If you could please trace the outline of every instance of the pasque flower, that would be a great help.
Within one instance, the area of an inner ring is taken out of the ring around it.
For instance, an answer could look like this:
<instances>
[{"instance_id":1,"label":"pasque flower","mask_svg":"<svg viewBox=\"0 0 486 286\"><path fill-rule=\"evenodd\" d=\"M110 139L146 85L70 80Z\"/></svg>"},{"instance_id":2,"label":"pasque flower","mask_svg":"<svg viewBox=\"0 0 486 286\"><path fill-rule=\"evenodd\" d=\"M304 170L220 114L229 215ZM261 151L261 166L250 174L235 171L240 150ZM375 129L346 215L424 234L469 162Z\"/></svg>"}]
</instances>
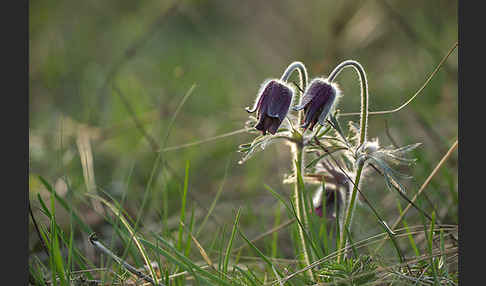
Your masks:
<instances>
[{"instance_id":1,"label":"pasque flower","mask_svg":"<svg viewBox=\"0 0 486 286\"><path fill-rule=\"evenodd\" d=\"M272 79L264 83L261 88L254 106L252 109L246 108L247 112L252 113L257 111L258 122L255 126L256 129L261 131L264 136L267 131L272 134L276 133L282 122L285 118L288 112L293 96L293 90L284 82L276 79Z\"/></svg>"},{"instance_id":2,"label":"pasque flower","mask_svg":"<svg viewBox=\"0 0 486 286\"><path fill-rule=\"evenodd\" d=\"M327 116L331 110L340 92L335 83L329 83L326 79L320 78L315 78L306 89L300 105L293 107L294 110L300 110L304 109L304 113L305 115L301 123L303 128L312 130L316 123L318 122L323 126Z\"/></svg>"},{"instance_id":3,"label":"pasque flower","mask_svg":"<svg viewBox=\"0 0 486 286\"><path fill-rule=\"evenodd\" d=\"M326 209L326 218L331 219L335 219L342 205L343 200L344 200L342 192L336 189L336 187L333 188L328 186L327 185L325 191L321 185L317 190L313 198L313 206L315 214L319 216L319 217L323 217L323 203L325 203Z\"/></svg>"},{"instance_id":4,"label":"pasque flower","mask_svg":"<svg viewBox=\"0 0 486 286\"><path fill-rule=\"evenodd\" d=\"M348 178L342 170L338 169L336 165L326 160L322 160L317 166L317 170L326 180L325 188L321 185L316 191L313 197L313 206L315 214L322 218L323 214L323 205L325 202L326 212L326 218L331 219L335 219L337 215L341 215L346 200L349 195L351 186Z\"/></svg>"}]
</instances>

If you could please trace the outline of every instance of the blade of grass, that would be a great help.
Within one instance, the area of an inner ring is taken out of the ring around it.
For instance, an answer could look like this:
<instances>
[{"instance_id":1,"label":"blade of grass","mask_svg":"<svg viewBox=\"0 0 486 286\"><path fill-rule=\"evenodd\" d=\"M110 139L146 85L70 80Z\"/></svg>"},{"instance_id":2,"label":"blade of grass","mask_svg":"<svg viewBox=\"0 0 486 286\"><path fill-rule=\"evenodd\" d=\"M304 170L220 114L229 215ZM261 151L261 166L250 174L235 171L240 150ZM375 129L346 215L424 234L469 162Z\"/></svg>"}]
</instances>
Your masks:
<instances>
[{"instance_id":1,"label":"blade of grass","mask_svg":"<svg viewBox=\"0 0 486 286\"><path fill-rule=\"evenodd\" d=\"M38 176L39 179L49 192L54 195L55 198L67 212L71 213L72 212L73 213L73 217L82 229L83 231L84 232L88 234L93 232L92 228L87 224L78 216L76 212L71 206L73 204L71 204L67 202L54 191L52 187L42 176Z\"/></svg>"},{"instance_id":2,"label":"blade of grass","mask_svg":"<svg viewBox=\"0 0 486 286\"><path fill-rule=\"evenodd\" d=\"M313 216L313 220L309 219L308 222L308 230L309 236L312 241L312 243L316 246L312 248L313 252L310 254L314 254L311 257L311 261L317 260L316 259L316 257L322 257L325 255L324 254L321 247L318 247L318 243L319 239L318 233L313 222L315 222L315 218ZM310 192L307 191L303 194L305 198L304 203L307 205L304 208L305 212L310 215L314 215L313 211L312 198Z\"/></svg>"},{"instance_id":3,"label":"blade of grass","mask_svg":"<svg viewBox=\"0 0 486 286\"><path fill-rule=\"evenodd\" d=\"M237 230L239 234L248 244L257 254L258 256L262 258L264 262L268 265L270 269L275 269L275 270L278 274L280 277L284 276L281 271L276 268L273 264L257 247L243 234L239 228L238 226L237 229ZM277 279L280 279L278 276Z\"/></svg>"},{"instance_id":4,"label":"blade of grass","mask_svg":"<svg viewBox=\"0 0 486 286\"><path fill-rule=\"evenodd\" d=\"M427 247L429 252L430 258L430 264L432 268L435 281L439 281L438 274L438 270L435 261L432 256L433 256L433 244L434 228L436 216L435 212L432 212L432 219L429 232L427 234L426 232L427 240Z\"/></svg>"},{"instance_id":5,"label":"blade of grass","mask_svg":"<svg viewBox=\"0 0 486 286\"><path fill-rule=\"evenodd\" d=\"M327 202L323 200L322 201L322 211L324 218L322 221L320 230L319 237L322 237L323 243L324 248L322 257L323 256L324 256L328 253L329 253L328 243L327 222ZM322 184L321 182L322 190L323 190L322 194L325 198L326 183L324 178L322 178ZM337 213L336 217L340 215L338 214Z\"/></svg>"},{"instance_id":6,"label":"blade of grass","mask_svg":"<svg viewBox=\"0 0 486 286\"><path fill-rule=\"evenodd\" d=\"M33 224L37 234L39 238L40 243L44 252L48 258L49 254L48 249L46 245L47 242L43 239L40 233L38 225L36 220L33 214L32 208L31 207L30 200L29 198L28 205L29 213Z\"/></svg>"},{"instance_id":7,"label":"blade of grass","mask_svg":"<svg viewBox=\"0 0 486 286\"><path fill-rule=\"evenodd\" d=\"M72 211L70 214L70 232L68 246L67 268L67 280L70 281L71 277L72 261L73 243L74 235L73 218Z\"/></svg>"},{"instance_id":8,"label":"blade of grass","mask_svg":"<svg viewBox=\"0 0 486 286\"><path fill-rule=\"evenodd\" d=\"M39 178L42 183L51 194L51 200L54 198L68 211L76 217L78 217L74 214L74 210L61 198L57 194L53 189L51 185L43 178L39 176ZM87 268L87 264L90 264L90 268L95 266L89 261L74 247L74 258L79 266L82 268ZM53 221L55 222L55 218L51 212L50 212L39 193L36 195L41 206L41 211L48 217L51 222ZM64 245L69 248L69 239L57 223L53 223L56 231L57 236L56 237L60 238ZM52 249L46 235L43 235L46 245L49 245L49 251L52 252ZM93 279L90 273L86 273L89 279ZM79 218L76 221L83 223Z\"/></svg>"},{"instance_id":9,"label":"blade of grass","mask_svg":"<svg viewBox=\"0 0 486 286\"><path fill-rule=\"evenodd\" d=\"M58 226L56 222L55 215L55 201L52 193L50 197L51 205L51 257L53 261L53 266L55 266L53 270L53 282L56 281L56 272L60 280L61 286L68 285L67 283L64 264L62 259L58 236L57 232Z\"/></svg>"},{"instance_id":10,"label":"blade of grass","mask_svg":"<svg viewBox=\"0 0 486 286\"><path fill-rule=\"evenodd\" d=\"M247 280L245 281L251 282L248 284L252 285L259 285L262 283L258 284L257 283L257 281L245 271L236 265L234 265L233 268L240 272Z\"/></svg>"},{"instance_id":11,"label":"blade of grass","mask_svg":"<svg viewBox=\"0 0 486 286\"><path fill-rule=\"evenodd\" d=\"M339 245L341 244L340 240L341 238L339 234L341 233L341 224L342 224L341 220L341 216L339 214L336 216L335 233L335 240L336 244L335 247L336 251L339 251ZM337 210L338 206L338 200L334 200L334 209Z\"/></svg>"},{"instance_id":12,"label":"blade of grass","mask_svg":"<svg viewBox=\"0 0 486 286\"><path fill-rule=\"evenodd\" d=\"M174 263L175 263L180 267L190 272L194 270L215 282L219 285L231 285L231 284L208 271L206 271L199 266L192 262L191 259L187 258L162 237L154 233L152 234L157 240L163 244L163 246L169 249L174 253L176 257L173 256L168 252L161 247L157 248L151 243L146 240L141 239L142 242L150 247L155 250L159 252Z\"/></svg>"},{"instance_id":13,"label":"blade of grass","mask_svg":"<svg viewBox=\"0 0 486 286\"><path fill-rule=\"evenodd\" d=\"M232 232L227 247L224 259L223 269L222 272L226 274L230 256L231 251L236 232L238 226L241 208L238 208L233 226Z\"/></svg>"},{"instance_id":14,"label":"blade of grass","mask_svg":"<svg viewBox=\"0 0 486 286\"><path fill-rule=\"evenodd\" d=\"M185 211L187 194L188 184L188 183L189 161L186 161L185 175L183 188L183 192L181 200L182 206L181 204L181 208L180 221L185 222ZM182 225L181 224L179 227L179 233L178 238L177 249L182 252L183 229Z\"/></svg>"},{"instance_id":15,"label":"blade of grass","mask_svg":"<svg viewBox=\"0 0 486 286\"><path fill-rule=\"evenodd\" d=\"M223 274L222 270L223 262L223 248L225 239L226 231L226 224L223 224L222 230L221 234L222 232L221 240L219 246L218 266L218 273L219 271L221 278Z\"/></svg>"},{"instance_id":16,"label":"blade of grass","mask_svg":"<svg viewBox=\"0 0 486 286\"><path fill-rule=\"evenodd\" d=\"M271 252L271 257L276 258L277 256L278 236L278 231L276 231L272 233ZM279 226L280 222L281 214L280 201L277 205L275 214L274 229Z\"/></svg>"},{"instance_id":17,"label":"blade of grass","mask_svg":"<svg viewBox=\"0 0 486 286\"><path fill-rule=\"evenodd\" d=\"M419 257L420 255L420 253L418 249L414 239L410 232L407 221L404 218L402 222L402 223L404 227L406 230L409 241L410 244L416 256ZM401 205L399 201L397 199L397 207L401 216L402 212L403 213Z\"/></svg>"},{"instance_id":18,"label":"blade of grass","mask_svg":"<svg viewBox=\"0 0 486 286\"><path fill-rule=\"evenodd\" d=\"M187 237L186 242L185 252L184 252L186 256L189 256L191 247L191 243L192 239L190 239L194 224L194 208L191 208L191 217L190 221L189 230ZM181 221L182 226L184 226L184 225Z\"/></svg>"},{"instance_id":19,"label":"blade of grass","mask_svg":"<svg viewBox=\"0 0 486 286\"><path fill-rule=\"evenodd\" d=\"M76 261L80 268L84 269L88 268L87 264L89 264L89 267L95 267L93 263L92 263L80 253L78 249L74 247L74 257ZM51 253L51 244L48 238L48 231L42 228L42 225L39 225L39 230L42 237L48 247L48 252ZM51 215L40 195L41 194L37 194L38 200L41 206L41 210L51 221ZM56 223L55 227L60 235L60 237L64 245L68 245L67 241L68 241L64 233ZM90 273L86 273L89 279L93 279Z\"/></svg>"}]
</instances>

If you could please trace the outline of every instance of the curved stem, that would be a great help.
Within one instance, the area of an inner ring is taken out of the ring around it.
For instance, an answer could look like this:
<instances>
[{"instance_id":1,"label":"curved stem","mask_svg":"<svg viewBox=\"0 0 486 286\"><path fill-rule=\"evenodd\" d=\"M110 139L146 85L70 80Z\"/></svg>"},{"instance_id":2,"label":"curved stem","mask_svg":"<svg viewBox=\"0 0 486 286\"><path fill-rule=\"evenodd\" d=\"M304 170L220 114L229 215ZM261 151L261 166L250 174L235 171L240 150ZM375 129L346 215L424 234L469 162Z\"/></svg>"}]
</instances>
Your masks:
<instances>
[{"instance_id":1,"label":"curved stem","mask_svg":"<svg viewBox=\"0 0 486 286\"><path fill-rule=\"evenodd\" d=\"M298 70L299 74L300 82L300 86L303 91L306 87L308 82L308 74L304 64L303 63L299 61L295 61L290 64L284 72L281 78L281 80L287 82L294 70Z\"/></svg>"},{"instance_id":2,"label":"curved stem","mask_svg":"<svg viewBox=\"0 0 486 286\"><path fill-rule=\"evenodd\" d=\"M296 178L294 188L294 200L297 219L302 222L303 226L306 227L308 223L304 197L304 192L302 176L303 164L303 156L304 150L303 137L300 133L296 132L293 136L294 141L291 145L291 149L295 178ZM308 83L308 75L307 70L302 62L296 61L288 65L281 78L282 81L287 82L294 71L297 70L299 74L300 84L299 100L300 101ZM303 254L304 266L310 265L310 254L307 245L302 227L298 227L298 232L300 245L297 249L301 250ZM297 122L301 122L303 112L299 110ZM310 268L306 274L313 280L313 273Z\"/></svg>"},{"instance_id":3,"label":"curved stem","mask_svg":"<svg viewBox=\"0 0 486 286\"><path fill-rule=\"evenodd\" d=\"M366 142L367 134L368 107L368 102L369 100L367 78L364 69L359 62L352 60L346 60L338 65L331 73L328 78L328 82L332 82L343 69L347 67L353 67L357 72L359 76L361 89L361 104L360 133L360 137L359 146Z\"/></svg>"},{"instance_id":4,"label":"curved stem","mask_svg":"<svg viewBox=\"0 0 486 286\"><path fill-rule=\"evenodd\" d=\"M307 86L308 82L308 75L307 70L305 66L302 62L298 61L295 61L290 64L284 72L281 78L281 80L287 82L293 72L293 71L297 70L299 72L300 86L301 93L303 94ZM298 122L301 122L302 112L298 112ZM301 98L302 96L298 97Z\"/></svg>"},{"instance_id":5,"label":"curved stem","mask_svg":"<svg viewBox=\"0 0 486 286\"><path fill-rule=\"evenodd\" d=\"M366 75L364 69L359 62L352 60L348 60L339 64L330 74L328 78L328 82L332 82L343 69L347 67L353 67L359 75L361 90L361 106L360 129L360 138L358 147L362 146L366 142L367 138L368 103L369 101L368 87ZM346 236L346 231L349 227L351 223L354 211L356 200L358 187L364 164L359 164L356 174L353 190L346 211L346 215L340 235L340 239L338 247L339 256L336 261L340 262L342 255L340 251L346 244L347 237Z\"/></svg>"}]
</instances>

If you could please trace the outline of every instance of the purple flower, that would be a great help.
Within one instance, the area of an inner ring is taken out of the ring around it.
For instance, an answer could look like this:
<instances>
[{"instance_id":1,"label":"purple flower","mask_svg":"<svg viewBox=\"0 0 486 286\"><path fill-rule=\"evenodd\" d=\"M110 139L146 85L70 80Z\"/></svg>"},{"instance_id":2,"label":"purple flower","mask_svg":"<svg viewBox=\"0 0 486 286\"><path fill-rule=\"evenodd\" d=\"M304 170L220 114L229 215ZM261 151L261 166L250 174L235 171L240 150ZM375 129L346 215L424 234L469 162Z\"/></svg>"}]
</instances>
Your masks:
<instances>
[{"instance_id":1,"label":"purple flower","mask_svg":"<svg viewBox=\"0 0 486 286\"><path fill-rule=\"evenodd\" d=\"M325 202L326 212L326 218L331 219L335 219L337 215L342 216L342 208L344 207L346 198L350 195L352 187L348 178L343 171L337 169L335 165L323 159L317 166L317 172L321 174L326 181L325 190L322 185L316 190L312 201L314 213L320 217L323 217L323 205ZM350 172L351 176L355 175Z\"/></svg>"},{"instance_id":2,"label":"purple flower","mask_svg":"<svg viewBox=\"0 0 486 286\"><path fill-rule=\"evenodd\" d=\"M341 206L342 202L341 201L341 193L333 188L327 187L324 192L321 186L317 191L313 199L313 206L315 214L320 217L323 217L323 203L327 204L326 205L326 218L331 219L336 219L336 214ZM337 211L335 207L337 203ZM338 200L336 204L336 199Z\"/></svg>"},{"instance_id":3,"label":"purple flower","mask_svg":"<svg viewBox=\"0 0 486 286\"><path fill-rule=\"evenodd\" d=\"M321 78L316 78L308 86L302 98L301 104L292 108L295 110L299 110L304 109L305 116L301 124L304 129L310 128L311 132L318 121L321 125L324 125L325 120L331 109L339 94L339 90L335 84L330 83L326 80Z\"/></svg>"},{"instance_id":4,"label":"purple flower","mask_svg":"<svg viewBox=\"0 0 486 286\"><path fill-rule=\"evenodd\" d=\"M257 111L258 122L255 126L256 129L261 131L264 136L267 131L272 134L275 134L288 112L293 96L293 92L291 88L281 81L275 79L264 83L260 91L253 109L246 108L247 112L252 113Z\"/></svg>"}]
</instances>

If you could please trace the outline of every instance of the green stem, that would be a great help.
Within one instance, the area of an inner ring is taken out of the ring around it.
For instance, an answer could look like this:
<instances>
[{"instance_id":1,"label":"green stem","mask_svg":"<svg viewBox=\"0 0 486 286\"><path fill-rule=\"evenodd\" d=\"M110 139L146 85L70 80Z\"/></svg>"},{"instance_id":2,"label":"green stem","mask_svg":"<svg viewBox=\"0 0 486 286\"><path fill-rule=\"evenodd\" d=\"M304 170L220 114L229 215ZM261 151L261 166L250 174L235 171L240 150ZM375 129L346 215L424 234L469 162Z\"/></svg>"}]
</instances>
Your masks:
<instances>
[{"instance_id":1,"label":"green stem","mask_svg":"<svg viewBox=\"0 0 486 286\"><path fill-rule=\"evenodd\" d=\"M301 222L304 228L308 226L308 221L305 204L304 191L304 186L302 174L303 170L303 135L296 130L293 130L293 139L291 144L291 148L295 179L296 177L294 188L294 200L297 219ZM287 82L294 71L297 70L299 74L300 84L300 90L305 91L308 81L308 74L304 64L298 61L294 61L288 66L284 72L281 78L282 81ZM297 225L300 245L300 249L303 254L304 266L310 265L310 254L304 234L304 229L299 225ZM308 269L307 274L310 279L314 280L312 269ZM298 112L297 125L302 121L302 112ZM302 97L302 92L297 91L298 97L294 99L300 101Z\"/></svg>"},{"instance_id":2,"label":"green stem","mask_svg":"<svg viewBox=\"0 0 486 286\"><path fill-rule=\"evenodd\" d=\"M298 61L295 61L290 64L284 72L281 78L281 80L287 82L294 70L298 70L299 74L300 82L300 86L304 91L307 86L308 80L308 74L306 69L303 63Z\"/></svg>"},{"instance_id":3,"label":"green stem","mask_svg":"<svg viewBox=\"0 0 486 286\"><path fill-rule=\"evenodd\" d=\"M365 71L359 62L352 60L348 60L339 64L331 73L328 78L329 82L332 82L343 69L347 67L352 67L358 73L360 81L361 91L361 106L360 129L360 138L358 148L362 146L366 142L367 134L368 108L369 97L367 80ZM357 169L353 190L347 207L345 220L342 229L341 227L340 239L338 247L338 254L337 261L340 262L343 254L341 252L346 243L346 231L349 227L351 223L355 206L357 191L364 164L360 164Z\"/></svg>"},{"instance_id":4,"label":"green stem","mask_svg":"<svg viewBox=\"0 0 486 286\"><path fill-rule=\"evenodd\" d=\"M301 136L299 142L295 143L292 143L291 148L292 148L293 160L294 174L296 179L294 186L294 195L293 195L296 212L297 219L302 222L302 224L305 228L308 224L308 221L306 211L304 204L304 192L302 176L303 156L303 149L302 138ZM310 265L310 260L309 249L308 249L304 234L304 229L299 225L297 225L298 229L299 238L298 239L300 243L300 249L303 253L304 267ZM313 273L311 269L307 269L307 274L309 278L313 279Z\"/></svg>"},{"instance_id":5,"label":"green stem","mask_svg":"<svg viewBox=\"0 0 486 286\"><path fill-rule=\"evenodd\" d=\"M332 82L343 69L347 67L352 67L358 73L360 81L361 89L361 104L360 133L360 137L359 146L366 142L367 134L368 109L368 104L369 98L368 91L368 87L366 75L364 69L359 62L352 60L348 60L339 64L331 73L328 78L328 82Z\"/></svg>"},{"instance_id":6,"label":"green stem","mask_svg":"<svg viewBox=\"0 0 486 286\"><path fill-rule=\"evenodd\" d=\"M346 244L347 237L346 236L346 229L349 229L354 211L355 203L357 195L357 191L360 179L364 164L360 164L357 171L356 175L355 182L352 193L351 198L347 207L346 216L342 227L341 228L340 238L338 250L338 255L337 259L338 263L340 262L343 254L341 251L344 247Z\"/></svg>"}]
</instances>

